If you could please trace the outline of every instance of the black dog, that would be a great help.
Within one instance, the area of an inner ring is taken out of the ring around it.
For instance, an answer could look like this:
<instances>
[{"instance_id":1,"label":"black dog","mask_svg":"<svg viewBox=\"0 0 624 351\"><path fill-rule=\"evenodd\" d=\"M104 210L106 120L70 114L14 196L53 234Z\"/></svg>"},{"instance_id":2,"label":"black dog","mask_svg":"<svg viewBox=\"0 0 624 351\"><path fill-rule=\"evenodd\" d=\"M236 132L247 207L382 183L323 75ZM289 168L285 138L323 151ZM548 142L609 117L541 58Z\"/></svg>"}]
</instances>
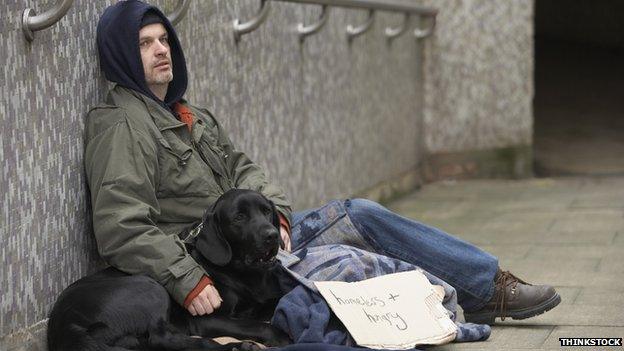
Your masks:
<instances>
[{"instance_id":1,"label":"black dog","mask_svg":"<svg viewBox=\"0 0 624 351\"><path fill-rule=\"evenodd\" d=\"M234 189L225 193L206 214L194 246L188 247L190 253L211 277L223 300L222 306L210 315L194 317L171 299L165 289L153 279L141 275L130 276L111 267L76 281L61 293L51 312L48 325L48 343L50 351L101 350L179 350L192 349L215 350L255 349L251 343L235 343L220 345L207 338L226 336L254 340L272 346L280 346L290 343L288 336L265 322L271 318L278 301L286 292L294 287L294 282L275 258L282 241L279 232L279 220L274 204L255 191ZM206 338L190 337L195 334Z\"/></svg>"}]
</instances>

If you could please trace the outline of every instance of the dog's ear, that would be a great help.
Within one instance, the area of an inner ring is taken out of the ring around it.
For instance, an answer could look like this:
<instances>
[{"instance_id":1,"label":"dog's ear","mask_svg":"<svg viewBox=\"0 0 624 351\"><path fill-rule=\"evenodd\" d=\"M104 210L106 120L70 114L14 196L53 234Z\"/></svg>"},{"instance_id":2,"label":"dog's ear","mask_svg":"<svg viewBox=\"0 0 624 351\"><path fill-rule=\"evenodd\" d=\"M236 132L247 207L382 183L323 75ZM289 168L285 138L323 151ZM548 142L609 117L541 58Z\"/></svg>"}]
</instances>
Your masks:
<instances>
[{"instance_id":1,"label":"dog's ear","mask_svg":"<svg viewBox=\"0 0 624 351\"><path fill-rule=\"evenodd\" d=\"M231 261L232 253L229 243L224 239L219 227L215 214L211 210L204 215L203 226L197 237L195 244L196 249L209 261L214 264L220 266L225 266Z\"/></svg>"},{"instance_id":2,"label":"dog's ear","mask_svg":"<svg viewBox=\"0 0 624 351\"><path fill-rule=\"evenodd\" d=\"M279 213L275 205L272 201L269 200L269 201L271 205L273 214L272 217L272 221L273 225L277 228L279 235L279 240L280 248L284 249L285 248L285 244L282 238L281 233L281 225L279 215Z\"/></svg>"}]
</instances>

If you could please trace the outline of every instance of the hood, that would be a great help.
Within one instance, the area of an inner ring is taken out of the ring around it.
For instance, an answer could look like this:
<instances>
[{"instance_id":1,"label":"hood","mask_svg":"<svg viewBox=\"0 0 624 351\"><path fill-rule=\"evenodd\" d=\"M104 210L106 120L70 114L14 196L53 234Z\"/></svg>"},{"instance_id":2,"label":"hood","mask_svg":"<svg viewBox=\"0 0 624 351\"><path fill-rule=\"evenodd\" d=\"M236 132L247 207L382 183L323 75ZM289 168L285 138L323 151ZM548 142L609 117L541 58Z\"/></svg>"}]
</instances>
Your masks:
<instances>
[{"instance_id":1,"label":"hood","mask_svg":"<svg viewBox=\"0 0 624 351\"><path fill-rule=\"evenodd\" d=\"M164 14L157 7L135 0L120 1L107 8L100 19L97 28L97 44L100 63L101 68L108 80L146 95L158 102L165 107L169 107L181 99L187 89L187 73L184 55L174 28ZM164 104L151 92L146 84L139 46L139 32L142 19L147 12L151 12L162 18L163 24L168 32L173 70L173 80L169 85Z\"/></svg>"}]
</instances>

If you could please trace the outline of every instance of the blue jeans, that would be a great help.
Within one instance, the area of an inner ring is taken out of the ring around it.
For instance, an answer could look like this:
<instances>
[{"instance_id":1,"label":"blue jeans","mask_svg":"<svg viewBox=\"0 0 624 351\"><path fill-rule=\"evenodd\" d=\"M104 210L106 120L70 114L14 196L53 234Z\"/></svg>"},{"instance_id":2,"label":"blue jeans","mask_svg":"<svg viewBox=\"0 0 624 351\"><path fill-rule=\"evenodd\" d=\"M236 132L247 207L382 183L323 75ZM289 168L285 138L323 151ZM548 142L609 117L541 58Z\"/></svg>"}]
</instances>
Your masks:
<instances>
[{"instance_id":1,"label":"blue jeans","mask_svg":"<svg viewBox=\"0 0 624 351\"><path fill-rule=\"evenodd\" d=\"M399 215L372 201L363 199L354 199L343 201L333 201L320 208L293 213L292 244L293 251L313 246L338 243L350 245L402 260L420 267L447 282L457 290L458 302L465 311L474 311L479 309L490 300L494 292L494 277L498 268L498 259L473 245L437 229Z\"/></svg>"}]
</instances>

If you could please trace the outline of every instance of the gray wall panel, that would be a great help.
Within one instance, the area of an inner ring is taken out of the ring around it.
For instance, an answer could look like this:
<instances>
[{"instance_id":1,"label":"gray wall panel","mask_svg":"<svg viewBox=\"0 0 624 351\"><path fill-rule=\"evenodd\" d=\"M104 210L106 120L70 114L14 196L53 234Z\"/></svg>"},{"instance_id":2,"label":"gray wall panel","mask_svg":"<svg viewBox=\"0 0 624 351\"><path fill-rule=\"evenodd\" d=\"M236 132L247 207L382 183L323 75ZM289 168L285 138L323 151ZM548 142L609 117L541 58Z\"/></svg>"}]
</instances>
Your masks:
<instances>
[{"instance_id":1,"label":"gray wall panel","mask_svg":"<svg viewBox=\"0 0 624 351\"><path fill-rule=\"evenodd\" d=\"M424 107L427 152L436 153L492 149L518 145L531 145L533 122L532 100L534 95L533 80L533 0L442 0L426 2L439 8L438 26L432 39L426 42L425 59L425 94Z\"/></svg>"}]
</instances>

